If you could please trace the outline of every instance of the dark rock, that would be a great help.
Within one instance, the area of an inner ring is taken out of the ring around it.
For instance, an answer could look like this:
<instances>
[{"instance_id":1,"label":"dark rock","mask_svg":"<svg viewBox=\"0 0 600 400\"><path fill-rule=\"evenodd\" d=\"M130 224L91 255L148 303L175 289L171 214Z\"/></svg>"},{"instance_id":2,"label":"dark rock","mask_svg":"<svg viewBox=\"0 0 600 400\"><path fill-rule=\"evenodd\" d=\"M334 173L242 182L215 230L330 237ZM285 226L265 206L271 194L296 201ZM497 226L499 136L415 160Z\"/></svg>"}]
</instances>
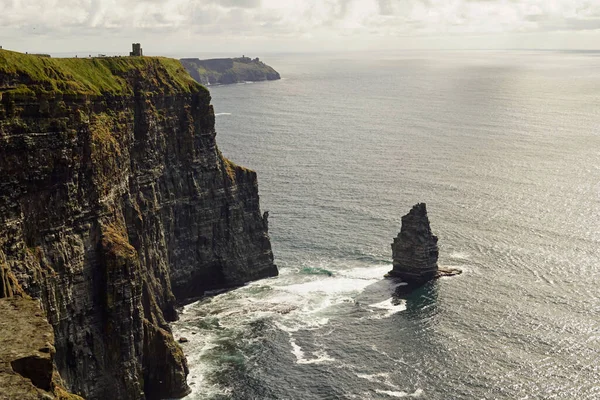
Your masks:
<instances>
[{"instance_id":1,"label":"dark rock","mask_svg":"<svg viewBox=\"0 0 600 400\"><path fill-rule=\"evenodd\" d=\"M403 216L401 230L391 246L393 255L393 269L385 276L398 279L403 282L397 287L396 295L404 295L410 293L413 289L440 277L457 275L462 272L457 269L439 268L437 263L439 252L437 243L438 239L431 230L425 203L419 203L413 207L407 215Z\"/></svg>"},{"instance_id":2,"label":"dark rock","mask_svg":"<svg viewBox=\"0 0 600 400\"><path fill-rule=\"evenodd\" d=\"M438 272L436 278L457 276L458 275L462 274L462 270L455 268L443 267L439 267Z\"/></svg>"},{"instance_id":3,"label":"dark rock","mask_svg":"<svg viewBox=\"0 0 600 400\"><path fill-rule=\"evenodd\" d=\"M401 231L392 244L393 262L393 269L387 275L399 278L403 281L410 284L422 283L432 279L437 275L438 267L437 262L439 253L437 244L438 238L432 234L428 217L425 203L419 203L413 207L409 213L402 217L402 222Z\"/></svg>"},{"instance_id":4,"label":"dark rock","mask_svg":"<svg viewBox=\"0 0 600 400\"><path fill-rule=\"evenodd\" d=\"M178 343L186 343L190 341L188 339L184 337L180 337L178 341L180 342ZM192 334L194 334L193 332Z\"/></svg>"}]
</instances>

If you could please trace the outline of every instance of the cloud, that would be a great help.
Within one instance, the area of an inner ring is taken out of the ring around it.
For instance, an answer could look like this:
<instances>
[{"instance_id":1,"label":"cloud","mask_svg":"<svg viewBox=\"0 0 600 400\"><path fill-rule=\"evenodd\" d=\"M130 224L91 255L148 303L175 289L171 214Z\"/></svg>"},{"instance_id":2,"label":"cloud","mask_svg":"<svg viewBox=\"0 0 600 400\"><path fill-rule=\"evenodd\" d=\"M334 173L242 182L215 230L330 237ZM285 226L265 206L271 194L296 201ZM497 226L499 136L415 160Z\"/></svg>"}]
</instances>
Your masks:
<instances>
[{"instance_id":1,"label":"cloud","mask_svg":"<svg viewBox=\"0 0 600 400\"><path fill-rule=\"evenodd\" d=\"M34 34L67 39L72 35L98 37L155 34L181 36L199 34L212 37L223 36L277 40L283 37L318 38L325 40L348 37L394 38L407 36L424 37L435 35L484 35L489 34L600 30L600 1L596 0L285 0L22 0L0 0L0 13L2 20L0 27L0 41L5 41L13 36Z\"/></svg>"},{"instance_id":2,"label":"cloud","mask_svg":"<svg viewBox=\"0 0 600 400\"><path fill-rule=\"evenodd\" d=\"M215 0L212 2L220 5L224 7L241 8L258 8L261 4L261 0Z\"/></svg>"}]
</instances>

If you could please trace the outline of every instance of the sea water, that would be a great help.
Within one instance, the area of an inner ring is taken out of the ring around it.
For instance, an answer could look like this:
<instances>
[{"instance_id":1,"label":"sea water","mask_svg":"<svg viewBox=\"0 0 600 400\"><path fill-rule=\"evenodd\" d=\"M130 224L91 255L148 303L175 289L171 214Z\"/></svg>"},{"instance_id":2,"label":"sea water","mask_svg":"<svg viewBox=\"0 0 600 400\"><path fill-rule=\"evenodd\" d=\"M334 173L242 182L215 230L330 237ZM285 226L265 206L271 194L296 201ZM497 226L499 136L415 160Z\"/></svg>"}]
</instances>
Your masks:
<instances>
[{"instance_id":1,"label":"sea water","mask_svg":"<svg viewBox=\"0 0 600 400\"><path fill-rule=\"evenodd\" d=\"M270 234L280 275L185 306L173 332L190 340L183 345L190 365L189 383L194 391L187 399L543 399L600 399L600 52L471 51L305 55L281 55L264 58L284 76L281 81L210 87L217 116L217 142L225 156L258 172L262 210L270 210ZM417 202L427 202L432 229L439 238L441 266L462 268L463 275L428 284L401 302L392 301L393 283L382 278L391 268L391 242L400 230L400 218Z\"/></svg>"}]
</instances>

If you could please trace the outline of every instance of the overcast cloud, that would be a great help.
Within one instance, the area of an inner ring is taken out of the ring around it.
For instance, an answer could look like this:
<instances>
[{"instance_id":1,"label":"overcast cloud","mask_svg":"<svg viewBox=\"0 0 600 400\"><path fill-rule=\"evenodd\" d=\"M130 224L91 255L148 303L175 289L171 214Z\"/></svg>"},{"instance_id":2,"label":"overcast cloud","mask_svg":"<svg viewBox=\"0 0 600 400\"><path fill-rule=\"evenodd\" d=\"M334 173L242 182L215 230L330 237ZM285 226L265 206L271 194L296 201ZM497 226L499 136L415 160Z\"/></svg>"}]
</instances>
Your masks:
<instances>
[{"instance_id":1,"label":"overcast cloud","mask_svg":"<svg viewBox=\"0 0 600 400\"><path fill-rule=\"evenodd\" d=\"M34 51L64 51L80 49L119 51L132 40L142 41L146 49L155 52L193 50L198 51L236 51L247 47L256 51L387 48L444 47L481 47L598 48L600 41L600 0L300 0L0 0L0 45L21 50L25 46Z\"/></svg>"}]
</instances>

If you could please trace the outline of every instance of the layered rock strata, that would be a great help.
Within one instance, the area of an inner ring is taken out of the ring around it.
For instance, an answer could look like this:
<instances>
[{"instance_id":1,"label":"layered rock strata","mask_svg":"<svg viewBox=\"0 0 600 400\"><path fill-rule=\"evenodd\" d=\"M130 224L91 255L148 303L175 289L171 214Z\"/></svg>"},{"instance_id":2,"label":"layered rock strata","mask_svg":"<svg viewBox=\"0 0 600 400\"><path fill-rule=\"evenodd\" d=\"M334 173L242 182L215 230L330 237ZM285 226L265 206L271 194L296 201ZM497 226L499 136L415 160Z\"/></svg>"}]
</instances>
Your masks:
<instances>
[{"instance_id":1,"label":"layered rock strata","mask_svg":"<svg viewBox=\"0 0 600 400\"><path fill-rule=\"evenodd\" d=\"M177 60L152 58L50 59L0 51L0 297L29 296L39 299L55 334L55 363L68 389L89 399L154 399L179 397L190 391L186 383L187 367L185 357L173 338L168 323L176 318L175 302L201 295L207 289L226 287L277 274L267 230L267 222L260 212L256 174L225 159L216 147L213 111L208 91L192 80Z\"/></svg>"},{"instance_id":2,"label":"layered rock strata","mask_svg":"<svg viewBox=\"0 0 600 400\"><path fill-rule=\"evenodd\" d=\"M408 283L415 283L433 279L439 270L437 264L439 252L437 244L438 238L432 233L428 217L425 203L420 203L412 207L409 213L402 217L401 231L395 239L392 245L393 269L389 273L390 276L399 278Z\"/></svg>"},{"instance_id":3,"label":"layered rock strata","mask_svg":"<svg viewBox=\"0 0 600 400\"><path fill-rule=\"evenodd\" d=\"M438 268L438 259L439 253L437 236L432 233L425 203L419 203L412 208L408 214L402 217L402 224L400 232L392 244L393 269L387 275L388 277L399 278L404 284L399 287L399 295L442 276L459 275L459 270L443 268Z\"/></svg>"}]
</instances>

